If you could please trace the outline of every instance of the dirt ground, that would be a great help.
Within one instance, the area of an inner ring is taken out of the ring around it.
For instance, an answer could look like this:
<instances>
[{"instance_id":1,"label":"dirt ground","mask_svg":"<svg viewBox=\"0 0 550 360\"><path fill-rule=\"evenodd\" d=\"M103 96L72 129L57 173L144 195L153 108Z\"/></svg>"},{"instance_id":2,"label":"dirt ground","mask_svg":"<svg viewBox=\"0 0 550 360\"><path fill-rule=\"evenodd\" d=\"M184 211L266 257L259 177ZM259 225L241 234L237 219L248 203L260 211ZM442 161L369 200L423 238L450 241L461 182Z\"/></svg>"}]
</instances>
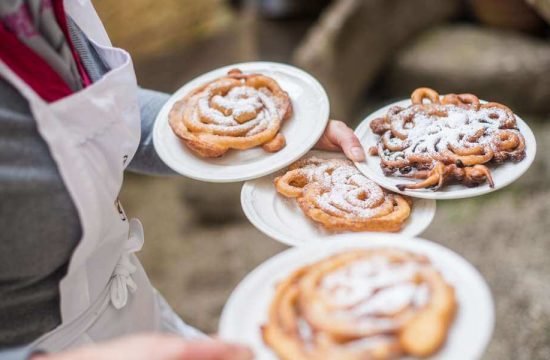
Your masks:
<instances>
[{"instance_id":1,"label":"dirt ground","mask_svg":"<svg viewBox=\"0 0 550 360\"><path fill-rule=\"evenodd\" d=\"M550 187L550 122L531 122L538 140L538 155L531 169L517 182L503 190L473 199L440 201L434 222L422 236L452 249L473 263L487 280L495 297L497 322L493 340L486 354L486 359L550 359L550 353L550 272ZM246 274L266 259L287 248L261 233L248 223L238 207L239 184L229 185L199 184L194 181L178 178L159 178L127 175L123 189L122 198L129 215L140 218L145 225L146 243L140 256L154 283L186 321L208 332L216 332L218 318L225 302L232 290ZM220 194L220 210L217 221L206 221L200 202L216 201L209 198L201 200L200 194L189 198L189 193L198 191Z\"/></svg>"}]
</instances>

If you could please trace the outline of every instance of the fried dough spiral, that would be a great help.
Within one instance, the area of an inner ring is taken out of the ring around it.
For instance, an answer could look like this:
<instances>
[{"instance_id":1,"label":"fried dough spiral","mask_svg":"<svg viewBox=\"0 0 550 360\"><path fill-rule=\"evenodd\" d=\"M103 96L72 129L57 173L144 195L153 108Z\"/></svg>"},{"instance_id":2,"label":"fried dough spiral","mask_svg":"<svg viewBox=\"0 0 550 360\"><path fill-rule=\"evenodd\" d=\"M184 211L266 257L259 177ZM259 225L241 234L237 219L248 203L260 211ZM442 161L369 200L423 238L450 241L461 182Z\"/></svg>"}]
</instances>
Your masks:
<instances>
[{"instance_id":1,"label":"fried dough spiral","mask_svg":"<svg viewBox=\"0 0 550 360\"><path fill-rule=\"evenodd\" d=\"M387 192L362 174L351 161L336 159L325 160L313 156L301 160L291 165L285 174L275 179L275 185L278 192L287 197L296 199L304 214L330 231L378 231L395 232L401 230L411 211L411 204L405 197Z\"/></svg>"},{"instance_id":2,"label":"fried dough spiral","mask_svg":"<svg viewBox=\"0 0 550 360\"><path fill-rule=\"evenodd\" d=\"M283 360L327 359L394 359L400 356L429 356L438 351L445 341L457 307L454 290L426 257L402 250L386 248L378 248L366 250L349 250L298 269L279 284L270 306L267 323L261 328L264 341Z\"/></svg>"},{"instance_id":3,"label":"fried dough spiral","mask_svg":"<svg viewBox=\"0 0 550 360\"><path fill-rule=\"evenodd\" d=\"M421 179L425 180L415 184L398 185L399 189L418 189L430 187L435 191L445 183L452 179L468 186L476 186L488 180L490 187L494 186L489 168L484 164L497 164L510 160L516 162L521 161L525 156L525 140L517 127L515 115L507 106L492 102L482 104L476 96L471 94L449 94L442 97L434 90L427 88L420 88L415 90L411 96L412 105L405 108L398 106L391 107L385 116L371 121L370 125L372 132L380 136L378 145L370 149L370 154L379 156L382 169L386 175L395 175Z\"/></svg>"},{"instance_id":4,"label":"fried dough spiral","mask_svg":"<svg viewBox=\"0 0 550 360\"><path fill-rule=\"evenodd\" d=\"M262 145L267 152L277 152L285 146L284 136L279 132L284 121L290 118L292 114L292 106L288 93L281 89L275 80L267 76L259 74L243 74L238 68L229 72L227 76L216 79L193 90L182 99L175 103L169 115L169 124L176 135L193 151L203 157L218 157L223 155L230 149L243 150Z\"/></svg>"}]
</instances>

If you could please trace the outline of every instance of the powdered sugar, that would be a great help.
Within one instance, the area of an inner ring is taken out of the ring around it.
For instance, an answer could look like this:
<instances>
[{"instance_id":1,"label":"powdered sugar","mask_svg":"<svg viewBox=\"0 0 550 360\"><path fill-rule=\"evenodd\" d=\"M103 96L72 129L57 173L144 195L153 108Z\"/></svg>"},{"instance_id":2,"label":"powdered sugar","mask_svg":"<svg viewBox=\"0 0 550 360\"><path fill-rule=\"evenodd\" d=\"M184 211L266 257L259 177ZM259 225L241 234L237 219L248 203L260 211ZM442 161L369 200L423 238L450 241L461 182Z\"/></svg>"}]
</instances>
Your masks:
<instances>
[{"instance_id":1,"label":"powdered sugar","mask_svg":"<svg viewBox=\"0 0 550 360\"><path fill-rule=\"evenodd\" d=\"M400 111L395 110L388 113L388 118L391 125L391 133L388 133L384 140L392 147L401 147L403 150L385 150L383 154L388 160L398 160L414 154L421 154L431 156L455 148L469 148L477 145L490 146L495 132L504 127L509 127L509 123L515 123L514 116L503 109L498 107L481 108L477 110L453 105L434 105L428 110L421 106L412 106Z\"/></svg>"},{"instance_id":2,"label":"powdered sugar","mask_svg":"<svg viewBox=\"0 0 550 360\"><path fill-rule=\"evenodd\" d=\"M269 90L265 88L258 89L248 86L243 85L231 88L225 95L215 94L213 92L216 88L206 90L202 93L198 95L197 105L197 110L194 117L195 122L206 124L211 131L215 134L219 134L239 136L251 136L259 133L268 128L270 124L280 117L278 110Z\"/></svg>"},{"instance_id":3,"label":"powdered sugar","mask_svg":"<svg viewBox=\"0 0 550 360\"><path fill-rule=\"evenodd\" d=\"M382 346L391 344L395 341L395 337L389 334L385 335L381 334L379 335L371 336L345 342L344 341L341 345L350 350L364 351L367 350L375 350ZM310 324L302 318L299 318L297 322L300 339L303 343L306 350L311 350L314 346L315 337L314 332ZM387 328L388 323L379 319L377 325L385 324Z\"/></svg>"},{"instance_id":4,"label":"powdered sugar","mask_svg":"<svg viewBox=\"0 0 550 360\"><path fill-rule=\"evenodd\" d=\"M410 261L402 262L391 262L386 257L376 256L368 259L357 260L331 273L321 280L320 289L325 295L330 307L344 317L358 318L358 325L366 329L381 329L390 330L398 326L391 318L409 308L421 308L429 302L430 288L424 283L417 283L416 276L421 270L424 265Z\"/></svg>"},{"instance_id":5,"label":"powdered sugar","mask_svg":"<svg viewBox=\"0 0 550 360\"><path fill-rule=\"evenodd\" d=\"M343 217L351 217L370 218L379 213L378 207L385 201L385 195L382 189L374 182L363 175L350 161L342 160L324 160L313 157L306 160L311 163L303 168L303 169L309 181L315 181L320 183L323 187L325 191L316 199L317 205L322 209L332 214Z\"/></svg>"},{"instance_id":6,"label":"powdered sugar","mask_svg":"<svg viewBox=\"0 0 550 360\"><path fill-rule=\"evenodd\" d=\"M390 335L380 335L376 336L367 337L355 340L345 343L345 347L351 350L360 349L365 349L369 350L370 349L374 350L379 348L382 346L386 345L390 346L395 341L395 337Z\"/></svg>"}]
</instances>

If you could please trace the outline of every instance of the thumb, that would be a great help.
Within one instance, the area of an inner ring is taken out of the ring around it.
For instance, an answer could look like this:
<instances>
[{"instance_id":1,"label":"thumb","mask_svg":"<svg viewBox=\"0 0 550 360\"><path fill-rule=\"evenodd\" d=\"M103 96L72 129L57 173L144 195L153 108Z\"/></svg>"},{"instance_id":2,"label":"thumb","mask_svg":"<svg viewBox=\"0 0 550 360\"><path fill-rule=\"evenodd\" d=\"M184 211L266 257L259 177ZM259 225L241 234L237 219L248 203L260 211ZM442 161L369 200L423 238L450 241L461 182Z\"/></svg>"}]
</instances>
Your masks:
<instances>
[{"instance_id":1,"label":"thumb","mask_svg":"<svg viewBox=\"0 0 550 360\"><path fill-rule=\"evenodd\" d=\"M344 123L339 121L335 121L334 125L329 133L332 141L338 145L349 159L357 162L365 160L365 154L359 140L351 128L350 128Z\"/></svg>"}]
</instances>

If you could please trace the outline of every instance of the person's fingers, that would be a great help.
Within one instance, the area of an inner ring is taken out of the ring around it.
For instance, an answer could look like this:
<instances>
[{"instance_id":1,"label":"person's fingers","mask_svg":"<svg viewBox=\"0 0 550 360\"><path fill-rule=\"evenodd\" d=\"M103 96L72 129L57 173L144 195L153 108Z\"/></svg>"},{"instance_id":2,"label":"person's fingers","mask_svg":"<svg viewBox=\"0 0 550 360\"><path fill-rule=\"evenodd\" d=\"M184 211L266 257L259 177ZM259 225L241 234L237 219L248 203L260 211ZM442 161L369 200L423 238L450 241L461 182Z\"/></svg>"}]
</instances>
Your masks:
<instances>
[{"instance_id":1,"label":"person's fingers","mask_svg":"<svg viewBox=\"0 0 550 360\"><path fill-rule=\"evenodd\" d=\"M186 341L180 337L172 336L152 335L154 336L144 336L140 338L128 341L137 341L133 344L133 349L140 349L138 354L137 352L131 356L128 354L131 350L127 347L128 343L122 343L120 348L116 350L124 350L125 352L121 351L119 359L125 358L130 359L175 360L253 360L253 353L246 347L222 342L217 340Z\"/></svg>"},{"instance_id":2,"label":"person's fingers","mask_svg":"<svg viewBox=\"0 0 550 360\"><path fill-rule=\"evenodd\" d=\"M319 149L333 151L342 151L339 141L338 137L342 132L340 128L348 127L342 121L334 120L330 120L327 125L323 134L321 138L318 142L315 147Z\"/></svg>"},{"instance_id":3,"label":"person's fingers","mask_svg":"<svg viewBox=\"0 0 550 360\"><path fill-rule=\"evenodd\" d=\"M83 359L121 359L144 360L148 359L159 360L184 360L183 355L187 348L187 342L180 337L169 335L151 335L139 335L127 337L103 344L99 344L85 348L80 356L74 358Z\"/></svg>"},{"instance_id":4,"label":"person's fingers","mask_svg":"<svg viewBox=\"0 0 550 360\"><path fill-rule=\"evenodd\" d=\"M254 357L252 352L249 348L239 345L226 343L219 341L199 341L195 342L188 342L182 355L178 360L193 360L197 359L204 360L252 360Z\"/></svg>"},{"instance_id":5,"label":"person's fingers","mask_svg":"<svg viewBox=\"0 0 550 360\"><path fill-rule=\"evenodd\" d=\"M332 151L341 151L341 148L336 144L332 143L326 135L326 133L322 135L322 136L319 140L315 146L315 148L323 150Z\"/></svg>"},{"instance_id":6,"label":"person's fingers","mask_svg":"<svg viewBox=\"0 0 550 360\"><path fill-rule=\"evenodd\" d=\"M340 121L335 121L333 133L333 141L337 143L341 148L348 158L355 161L363 161L365 158L365 154L363 149L358 139L352 130L344 123Z\"/></svg>"},{"instance_id":7,"label":"person's fingers","mask_svg":"<svg viewBox=\"0 0 550 360\"><path fill-rule=\"evenodd\" d=\"M105 360L109 359L126 360L246 360L253 360L253 354L247 347L225 343L215 340L193 341L185 341L182 337L162 335L137 335L109 342L84 347L56 354L39 355L31 359L50 360Z\"/></svg>"},{"instance_id":8,"label":"person's fingers","mask_svg":"<svg viewBox=\"0 0 550 360\"><path fill-rule=\"evenodd\" d=\"M346 124L341 121L332 120L330 121L325 134L328 140L342 149L342 150L349 159L356 161L363 161L365 158L365 153L358 139L352 130Z\"/></svg>"}]
</instances>

